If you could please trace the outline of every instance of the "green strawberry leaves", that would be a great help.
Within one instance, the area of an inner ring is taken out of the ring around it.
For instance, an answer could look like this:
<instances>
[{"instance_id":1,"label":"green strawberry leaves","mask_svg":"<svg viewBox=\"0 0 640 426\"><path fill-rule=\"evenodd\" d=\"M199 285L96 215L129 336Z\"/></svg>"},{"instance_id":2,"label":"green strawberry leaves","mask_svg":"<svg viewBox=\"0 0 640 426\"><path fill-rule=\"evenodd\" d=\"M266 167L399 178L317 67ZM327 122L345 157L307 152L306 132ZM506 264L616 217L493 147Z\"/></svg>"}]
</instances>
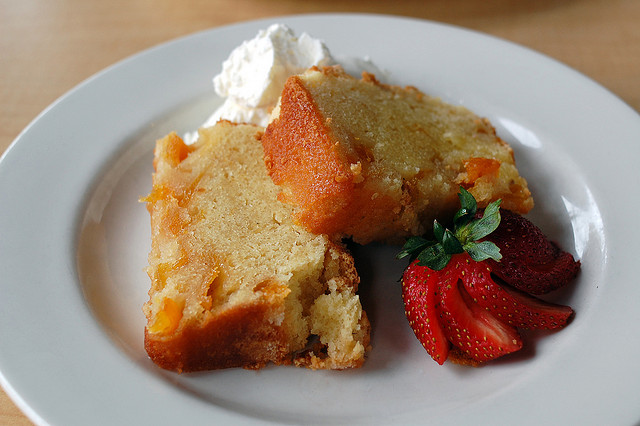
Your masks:
<instances>
[{"instance_id":1,"label":"green strawberry leaves","mask_svg":"<svg viewBox=\"0 0 640 426\"><path fill-rule=\"evenodd\" d=\"M447 253L443 245L435 242L432 242L429 246L420 252L417 257L419 265L428 265L432 269L436 270L440 270L444 268L449 262L452 256L452 253Z\"/></svg>"},{"instance_id":2,"label":"green strawberry leaves","mask_svg":"<svg viewBox=\"0 0 640 426\"><path fill-rule=\"evenodd\" d=\"M494 260L499 261L502 257L500 250L497 245L492 242L488 241L483 241L481 242L476 242L466 245L465 251L470 255L473 260L477 261L481 261L486 260L490 258Z\"/></svg>"},{"instance_id":3,"label":"green strawberry leaves","mask_svg":"<svg viewBox=\"0 0 640 426\"><path fill-rule=\"evenodd\" d=\"M474 217L477 211L477 203L473 195L466 190L460 186L460 192L458 193L458 197L460 201L461 207L458 211L454 216L454 225L457 226L463 225L471 221Z\"/></svg>"},{"instance_id":4,"label":"green strawberry leaves","mask_svg":"<svg viewBox=\"0 0 640 426\"><path fill-rule=\"evenodd\" d=\"M410 256L411 261L418 259L418 264L437 271L442 270L449 262L453 254L467 252L474 261L482 261L490 258L499 261L502 257L499 249L492 241L478 241L496 230L500 222L500 216L499 207L502 200L497 200L489 204L485 209L482 218L475 218L477 211L477 202L471 193L460 186L459 198L461 207L456 213L453 220L454 230L452 231L442 225L438 221L434 221L433 232L435 240L428 240L422 237L412 237L407 240L401 251L396 257L400 259Z\"/></svg>"}]
</instances>

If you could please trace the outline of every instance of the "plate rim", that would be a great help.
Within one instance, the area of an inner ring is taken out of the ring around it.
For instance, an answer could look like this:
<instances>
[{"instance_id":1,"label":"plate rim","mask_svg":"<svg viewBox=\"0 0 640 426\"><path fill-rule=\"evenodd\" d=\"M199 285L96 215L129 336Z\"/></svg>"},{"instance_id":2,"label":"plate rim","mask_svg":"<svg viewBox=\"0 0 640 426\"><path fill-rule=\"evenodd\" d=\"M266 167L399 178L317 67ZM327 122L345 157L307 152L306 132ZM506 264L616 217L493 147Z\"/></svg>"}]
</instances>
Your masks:
<instances>
[{"instance_id":1,"label":"plate rim","mask_svg":"<svg viewBox=\"0 0 640 426\"><path fill-rule=\"evenodd\" d=\"M6 164L16 157L21 161L20 144L26 145L31 132L40 131L35 128L58 109L68 107L64 104L72 101L75 95L87 89L93 84L112 75L113 71L132 63L182 43L188 43L196 39L207 38L231 29L245 29L263 26L267 23L280 22L303 24L305 20L355 20L412 21L419 25L427 25L440 28L444 28L510 46L536 56L541 60L552 63L554 67L560 67L575 74L582 85L586 80L590 85L594 85L628 109L637 122L639 117L637 112L616 95L596 82L564 64L552 58L531 49L497 37L472 30L451 25L414 18L372 14L343 13L339 14L331 14L323 13L274 17L236 23L201 31L174 39L149 48L121 60L88 78L60 97L40 113L14 140L0 158L0 177L6 173ZM33 421L38 424L46 423L46 419L40 415L41 411L34 409L34 402L30 404L6 377L4 369L0 369L0 383L10 397L23 412ZM77 215L65 221L66 229L70 231L71 241L66 242L64 251L73 261L65 263L65 267L73 267L77 242L77 230L74 228L83 212L76 210ZM110 352L107 347L112 343L102 340L107 338L96 323L89 326L102 342L101 346L112 356L121 356L112 347ZM215 414L236 421L242 420L233 413L221 412ZM77 199L86 200L86 184L73 187L77 191L81 191L82 195ZM91 318L87 305L80 314L84 319ZM185 405L193 407L193 402L184 400ZM130 371L133 375L134 365L129 362ZM92 166L85 166L85 175ZM0 353L0 367L4 358ZM127 144L121 143L118 150ZM114 148L107 150L114 154ZM98 177L94 169L94 178ZM79 297L76 301L83 303ZM75 268L73 274L77 278ZM0 195L5 193L0 190ZM0 267L6 266L0 263Z\"/></svg>"}]
</instances>

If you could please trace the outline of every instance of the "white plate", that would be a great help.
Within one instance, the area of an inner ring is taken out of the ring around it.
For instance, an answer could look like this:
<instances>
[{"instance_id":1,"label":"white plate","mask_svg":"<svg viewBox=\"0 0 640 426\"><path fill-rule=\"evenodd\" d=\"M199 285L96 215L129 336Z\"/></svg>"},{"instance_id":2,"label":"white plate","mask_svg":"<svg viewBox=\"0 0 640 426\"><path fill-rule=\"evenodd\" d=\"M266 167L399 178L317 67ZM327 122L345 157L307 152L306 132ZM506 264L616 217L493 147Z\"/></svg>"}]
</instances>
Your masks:
<instances>
[{"instance_id":1,"label":"white plate","mask_svg":"<svg viewBox=\"0 0 640 426\"><path fill-rule=\"evenodd\" d=\"M637 223L640 144L640 118L633 110L592 81L560 64L521 47L477 33L423 21L368 15L328 15L288 17L245 23L204 32L151 49L110 68L77 87L45 111L17 139L0 162L0 379L8 393L36 424L188 424L224 422L334 423L551 424L630 424L640 421L640 311L633 241L640 241ZM373 351L364 368L355 371L325 372L283 367L255 371L233 370L179 375L158 370L146 357L142 344L144 320L141 310L149 283L143 269L149 247L148 213L136 199L149 191L153 141L171 130L183 132L196 128L218 103L210 81L232 48L276 20L325 40L335 55L370 56L400 84L411 84L456 104L462 104L491 119L501 135L513 145L521 172L529 179L537 204L531 216L545 231L583 260L583 270L576 283L554 297L576 308L576 319L564 330L543 337L529 335L530 349L510 359L476 369L436 364L424 353L404 319L398 280L404 264L393 259L396 248L382 247L359 249L363 299L373 321Z\"/></svg>"}]
</instances>

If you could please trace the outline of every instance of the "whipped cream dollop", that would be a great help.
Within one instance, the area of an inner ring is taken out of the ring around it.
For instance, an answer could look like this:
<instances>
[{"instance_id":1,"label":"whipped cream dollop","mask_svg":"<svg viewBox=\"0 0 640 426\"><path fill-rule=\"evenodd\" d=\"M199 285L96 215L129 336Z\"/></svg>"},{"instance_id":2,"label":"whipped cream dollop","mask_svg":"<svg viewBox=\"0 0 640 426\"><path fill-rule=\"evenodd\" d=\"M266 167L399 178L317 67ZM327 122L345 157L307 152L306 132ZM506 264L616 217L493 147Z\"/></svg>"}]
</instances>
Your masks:
<instances>
[{"instance_id":1,"label":"whipped cream dollop","mask_svg":"<svg viewBox=\"0 0 640 426\"><path fill-rule=\"evenodd\" d=\"M338 60L333 57L324 43L306 33L297 36L290 28L282 24L273 24L264 30L260 30L255 38L244 42L233 50L228 58L223 62L221 72L213 78L213 84L216 94L225 99L223 104L211 115L201 127L211 126L221 119L237 122L251 123L266 127L288 77L301 73L313 66L327 66L341 64L347 73L359 77L364 70L374 74L384 82L384 74L366 57L362 58L342 57ZM190 143L197 139L197 132L185 134L185 142Z\"/></svg>"},{"instance_id":2,"label":"whipped cream dollop","mask_svg":"<svg viewBox=\"0 0 640 426\"><path fill-rule=\"evenodd\" d=\"M266 126L271 111L277 102L287 78L292 75L301 73L312 66L324 66L336 64L323 42L303 32L298 38L291 29L281 24L273 24L265 30L261 30L255 38L244 42L232 51L229 57L222 63L222 71L213 78L214 89L219 96L225 98L225 102L207 121L206 125L212 125L220 119L225 119L237 122L247 122Z\"/></svg>"}]
</instances>

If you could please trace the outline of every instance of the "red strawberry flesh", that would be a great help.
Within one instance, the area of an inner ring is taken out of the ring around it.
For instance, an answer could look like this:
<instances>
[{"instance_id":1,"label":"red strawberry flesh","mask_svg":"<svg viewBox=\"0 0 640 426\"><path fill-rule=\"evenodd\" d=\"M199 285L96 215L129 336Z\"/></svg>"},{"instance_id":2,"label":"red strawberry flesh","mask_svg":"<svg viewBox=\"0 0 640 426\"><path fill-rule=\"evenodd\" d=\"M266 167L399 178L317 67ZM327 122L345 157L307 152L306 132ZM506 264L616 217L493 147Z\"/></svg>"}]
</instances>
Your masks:
<instances>
[{"instance_id":1,"label":"red strawberry flesh","mask_svg":"<svg viewBox=\"0 0 640 426\"><path fill-rule=\"evenodd\" d=\"M518 328L533 329L555 329L564 327L569 319L573 314L573 309L567 306L549 303L515 289L501 286L492 279L489 267L481 262L471 262L470 267L471 275L464 280L465 289L476 304L489 311L501 321Z\"/></svg>"},{"instance_id":2,"label":"red strawberry flesh","mask_svg":"<svg viewBox=\"0 0 640 426\"><path fill-rule=\"evenodd\" d=\"M501 279L515 288L530 294L544 294L562 287L571 281L577 274L580 268L580 262L575 260L571 254L560 249L558 245L548 239L537 226L522 216L507 210L501 210L501 221L497 229L484 239L494 242L500 249L503 258L498 262L488 258L487 263L493 273Z\"/></svg>"},{"instance_id":3,"label":"red strawberry flesh","mask_svg":"<svg viewBox=\"0 0 640 426\"><path fill-rule=\"evenodd\" d=\"M438 302L437 274L428 268L417 265L415 260L407 269L403 276L402 294L405 307L405 313L410 325L419 341L435 361L442 365L448 356L450 343L445 336L437 316L436 306Z\"/></svg>"},{"instance_id":4,"label":"red strawberry flesh","mask_svg":"<svg viewBox=\"0 0 640 426\"><path fill-rule=\"evenodd\" d=\"M473 301L459 285L468 275L467 268L470 263L476 263L466 254L454 255L448 265L441 271L439 284L441 291L440 303L437 308L441 318L441 323L445 334L452 344L463 351L473 359L479 362L485 362L518 350L522 348L522 339L515 328L502 322L486 310Z\"/></svg>"}]
</instances>

